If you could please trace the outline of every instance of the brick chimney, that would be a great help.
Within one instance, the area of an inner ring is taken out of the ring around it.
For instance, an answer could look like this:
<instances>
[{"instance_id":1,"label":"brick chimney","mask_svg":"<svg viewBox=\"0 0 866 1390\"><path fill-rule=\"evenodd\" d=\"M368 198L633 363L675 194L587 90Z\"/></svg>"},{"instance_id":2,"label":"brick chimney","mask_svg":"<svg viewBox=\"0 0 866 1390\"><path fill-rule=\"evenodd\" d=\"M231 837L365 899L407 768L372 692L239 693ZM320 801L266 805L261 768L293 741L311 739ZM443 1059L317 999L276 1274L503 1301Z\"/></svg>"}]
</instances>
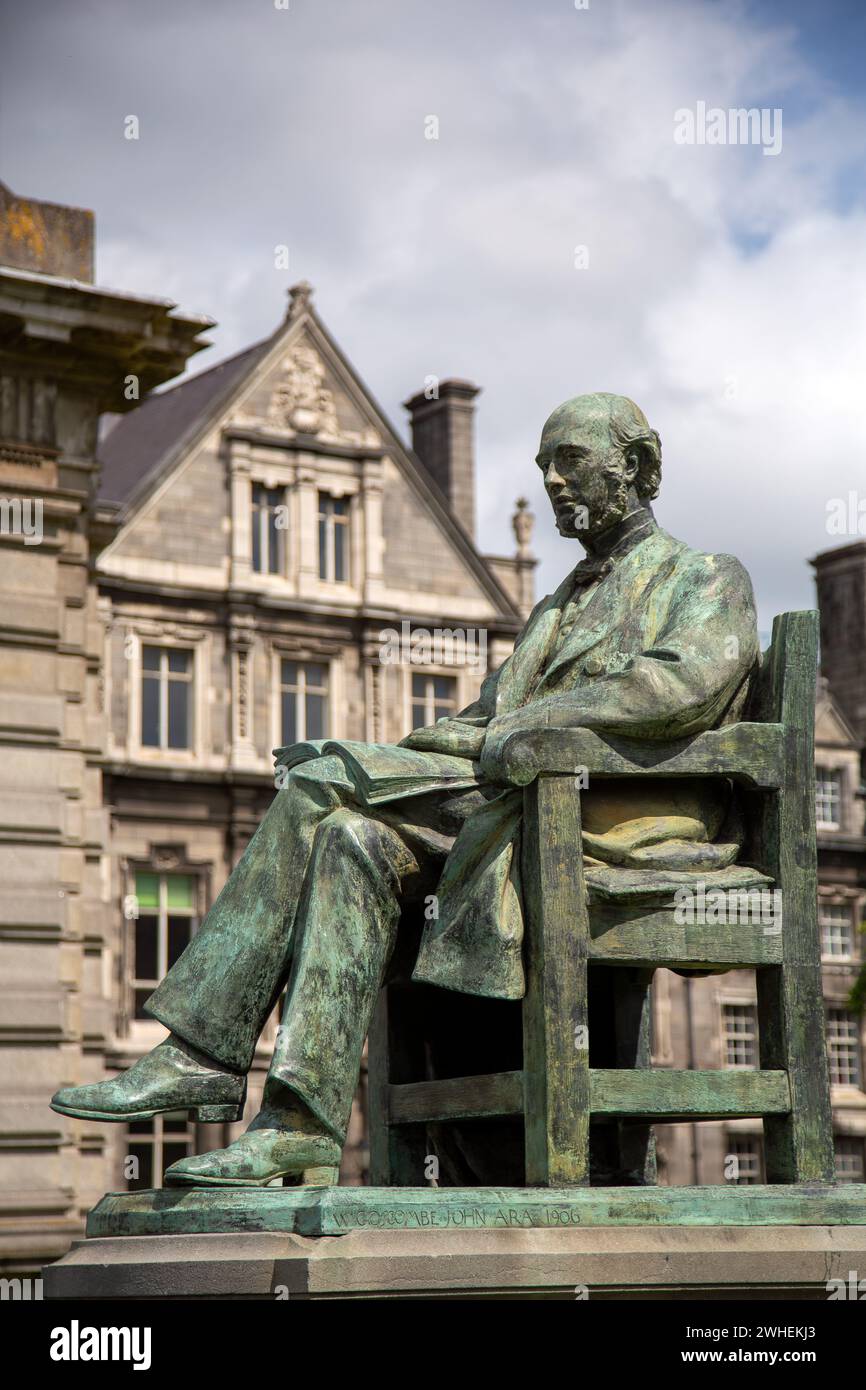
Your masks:
<instances>
[{"instance_id":1,"label":"brick chimney","mask_svg":"<svg viewBox=\"0 0 866 1390\"><path fill-rule=\"evenodd\" d=\"M471 382L454 378L439 382L437 397L428 399L428 393L420 392L404 403L411 420L413 449L443 494L451 511L474 540L475 533L474 400L481 390Z\"/></svg>"}]
</instances>

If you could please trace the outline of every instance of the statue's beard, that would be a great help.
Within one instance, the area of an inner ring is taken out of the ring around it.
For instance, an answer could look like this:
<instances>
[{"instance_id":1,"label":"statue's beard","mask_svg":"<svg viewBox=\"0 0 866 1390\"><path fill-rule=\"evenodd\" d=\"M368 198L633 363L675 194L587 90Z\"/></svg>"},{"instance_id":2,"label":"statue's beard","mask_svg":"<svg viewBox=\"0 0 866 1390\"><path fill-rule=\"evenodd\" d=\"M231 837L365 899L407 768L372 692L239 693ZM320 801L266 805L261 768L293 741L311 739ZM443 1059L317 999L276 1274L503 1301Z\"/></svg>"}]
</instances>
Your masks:
<instances>
[{"instance_id":1,"label":"statue's beard","mask_svg":"<svg viewBox=\"0 0 866 1390\"><path fill-rule=\"evenodd\" d=\"M575 511L576 523L574 533L579 539L591 539L602 534L621 519L625 514L628 502L628 485L619 472L607 474L607 494L603 503L588 512L585 526L579 524L584 514L578 506Z\"/></svg>"}]
</instances>

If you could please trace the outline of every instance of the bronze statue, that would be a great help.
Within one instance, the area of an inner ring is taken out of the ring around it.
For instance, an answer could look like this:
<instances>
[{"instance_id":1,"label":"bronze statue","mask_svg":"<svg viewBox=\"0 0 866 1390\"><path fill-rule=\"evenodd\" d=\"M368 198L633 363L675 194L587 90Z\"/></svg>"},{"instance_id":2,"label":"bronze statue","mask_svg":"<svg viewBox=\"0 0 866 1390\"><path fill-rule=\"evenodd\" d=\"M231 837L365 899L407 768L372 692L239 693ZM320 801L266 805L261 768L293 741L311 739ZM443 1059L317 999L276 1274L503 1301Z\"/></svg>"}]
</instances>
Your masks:
<instances>
[{"instance_id":1,"label":"bronze statue","mask_svg":"<svg viewBox=\"0 0 866 1390\"><path fill-rule=\"evenodd\" d=\"M505 782L499 759L510 732L579 727L667 742L739 720L759 654L754 605L749 577L735 558L697 553L659 528L650 509L661 480L661 442L636 405L624 397L601 393L574 398L556 409L544 426L538 459L560 534L581 541L587 553L553 594L536 605L509 659L484 681L478 700L457 716L410 734L398 747L324 741L279 751L284 777L270 809L196 936L149 1000L147 1010L170 1030L170 1037L115 1080L60 1090L51 1104L62 1114L122 1122L189 1107L204 1121L240 1119L256 1040L284 989L287 997L261 1109L245 1134L223 1151L182 1159L165 1173L169 1184L256 1186L287 1175L309 1182L335 1182L370 1016L392 957L403 910L432 900L412 978L455 991L516 1000L524 993L522 896L518 852L523 794ZM743 836L724 781L660 779L638 785L612 779L582 793L584 862L632 870L713 871L734 863Z\"/></svg>"}]
</instances>

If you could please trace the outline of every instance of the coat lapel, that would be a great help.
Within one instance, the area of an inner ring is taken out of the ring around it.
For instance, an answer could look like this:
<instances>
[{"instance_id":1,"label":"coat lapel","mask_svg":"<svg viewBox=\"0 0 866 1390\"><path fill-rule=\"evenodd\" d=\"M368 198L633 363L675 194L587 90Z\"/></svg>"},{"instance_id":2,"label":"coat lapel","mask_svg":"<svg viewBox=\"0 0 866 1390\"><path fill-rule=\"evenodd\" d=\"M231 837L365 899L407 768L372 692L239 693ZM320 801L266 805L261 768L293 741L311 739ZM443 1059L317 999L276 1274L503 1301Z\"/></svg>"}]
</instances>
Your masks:
<instances>
[{"instance_id":1,"label":"coat lapel","mask_svg":"<svg viewBox=\"0 0 866 1390\"><path fill-rule=\"evenodd\" d=\"M668 553L673 551L677 543L663 531L655 530L616 562L612 571L597 585L586 606L544 673L542 684L556 686L564 669L605 641L613 633L622 636L628 629L628 619L644 615L646 589L664 576L663 566Z\"/></svg>"},{"instance_id":2,"label":"coat lapel","mask_svg":"<svg viewBox=\"0 0 866 1390\"><path fill-rule=\"evenodd\" d=\"M573 570L564 580L542 608L526 635L502 667L497 684L496 699L496 714L500 715L518 708L525 702L535 678L556 638L563 610L574 586Z\"/></svg>"}]
</instances>

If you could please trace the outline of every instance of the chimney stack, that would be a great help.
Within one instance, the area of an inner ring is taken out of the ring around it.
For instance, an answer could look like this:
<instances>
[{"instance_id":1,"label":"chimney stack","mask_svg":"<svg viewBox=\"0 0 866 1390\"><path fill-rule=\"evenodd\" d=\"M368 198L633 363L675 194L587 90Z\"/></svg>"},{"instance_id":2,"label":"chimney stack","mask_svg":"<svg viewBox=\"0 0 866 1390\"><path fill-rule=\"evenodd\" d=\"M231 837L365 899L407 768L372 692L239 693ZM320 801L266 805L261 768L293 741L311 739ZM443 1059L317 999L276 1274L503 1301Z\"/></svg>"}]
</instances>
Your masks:
<instances>
[{"instance_id":1,"label":"chimney stack","mask_svg":"<svg viewBox=\"0 0 866 1390\"><path fill-rule=\"evenodd\" d=\"M449 508L471 537L475 539L475 522L474 400L481 390L471 382L454 378L439 382L437 396L429 398L427 392L420 392L403 404L410 414L413 448L444 496Z\"/></svg>"}]
</instances>

